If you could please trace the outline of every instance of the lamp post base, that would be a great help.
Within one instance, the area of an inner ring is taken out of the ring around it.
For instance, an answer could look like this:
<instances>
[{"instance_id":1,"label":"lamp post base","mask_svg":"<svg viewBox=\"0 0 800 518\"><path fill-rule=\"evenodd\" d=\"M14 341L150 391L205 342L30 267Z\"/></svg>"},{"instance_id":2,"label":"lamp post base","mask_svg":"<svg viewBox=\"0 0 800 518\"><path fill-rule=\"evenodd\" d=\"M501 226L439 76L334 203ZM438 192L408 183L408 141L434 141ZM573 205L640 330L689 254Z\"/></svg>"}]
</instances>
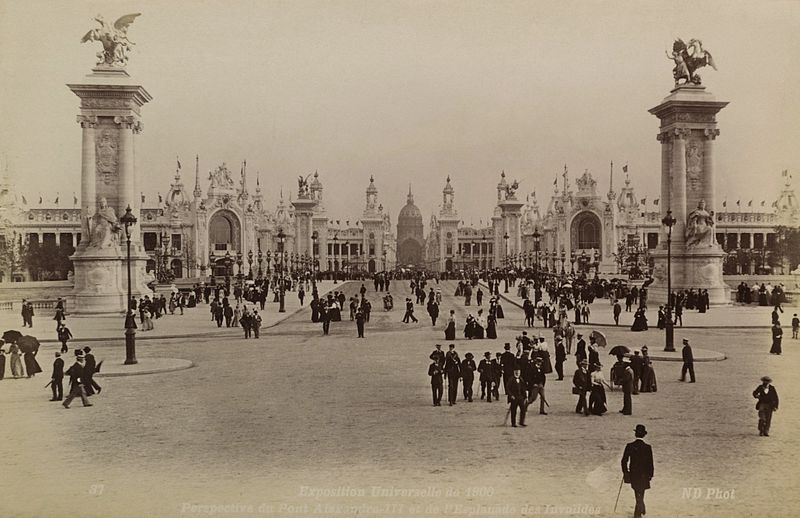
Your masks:
<instances>
[{"instance_id":1,"label":"lamp post base","mask_svg":"<svg viewBox=\"0 0 800 518\"><path fill-rule=\"evenodd\" d=\"M280 304L278 312L283 313L285 312L285 304L284 306L285 298L284 289L282 288L280 289L279 298L279 304Z\"/></svg>"},{"instance_id":2,"label":"lamp post base","mask_svg":"<svg viewBox=\"0 0 800 518\"><path fill-rule=\"evenodd\" d=\"M671 312L668 312L665 316L666 321L665 324L665 352L675 352L674 341L674 324L673 324Z\"/></svg>"},{"instance_id":3,"label":"lamp post base","mask_svg":"<svg viewBox=\"0 0 800 518\"><path fill-rule=\"evenodd\" d=\"M128 328L125 332L126 356L124 363L124 365L133 365L138 363L135 353L135 337L136 333L134 329Z\"/></svg>"}]
</instances>

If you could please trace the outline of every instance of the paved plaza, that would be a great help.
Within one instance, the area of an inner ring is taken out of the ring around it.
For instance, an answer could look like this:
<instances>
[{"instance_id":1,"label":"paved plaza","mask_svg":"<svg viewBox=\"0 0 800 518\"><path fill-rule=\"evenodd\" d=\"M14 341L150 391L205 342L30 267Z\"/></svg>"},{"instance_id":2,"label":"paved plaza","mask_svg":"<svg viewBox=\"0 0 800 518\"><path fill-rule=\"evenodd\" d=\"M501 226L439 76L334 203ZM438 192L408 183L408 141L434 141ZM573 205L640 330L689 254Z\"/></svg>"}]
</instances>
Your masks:
<instances>
[{"instance_id":1,"label":"paved plaza","mask_svg":"<svg viewBox=\"0 0 800 518\"><path fill-rule=\"evenodd\" d=\"M612 516L620 478L619 458L637 423L646 424L654 451L655 475L647 495L648 517L789 516L799 504L794 456L800 441L794 431L800 423L798 386L792 382L798 343L785 336L783 356L769 355L768 329L694 327L676 331L694 344L725 353L727 360L696 364L697 384L678 382L680 363L655 362L659 392L634 396L633 417L620 416L621 392L608 392L609 413L601 417L576 415L570 382L547 377L548 416L529 413L528 428L504 427L505 402L461 401L454 407L432 407L427 369L434 343L443 343L442 322L433 328L422 306L416 306L420 324L401 324L402 310L385 311L369 285L374 310L364 339L357 339L355 325L347 320L333 324L326 338L306 308L264 332L260 340L245 340L235 333L216 334L205 305L187 311L185 318L168 317L173 333L188 337L141 340L137 350L139 358L184 358L194 363L194 368L170 373L99 379L104 388L90 409L74 404L68 411L49 401L45 385L54 344L44 343L39 357L45 372L35 378L0 381L5 495L0 502L0 515L13 517L80 516L91 517L162 517L199 515L360 516L533 516L544 514ZM484 351L498 351L523 329L522 310L505 302L506 319L500 320L498 340L467 341L458 329L456 350L480 357ZM782 408L775 416L771 438L758 437L752 391L767 372L780 392ZM611 343L659 348L664 336L656 329L640 333L609 327L603 329ZM442 313L454 308L461 323L466 315L462 300L452 296L456 284L444 281ZM118 355L124 344L120 339L91 343L98 360ZM617 510L630 516L634 497L626 484ZM713 308L711 314L739 313L762 318L756 309ZM391 288L397 302L407 287L398 281ZM354 294L361 283L346 283L346 295Z\"/></svg>"}]
</instances>

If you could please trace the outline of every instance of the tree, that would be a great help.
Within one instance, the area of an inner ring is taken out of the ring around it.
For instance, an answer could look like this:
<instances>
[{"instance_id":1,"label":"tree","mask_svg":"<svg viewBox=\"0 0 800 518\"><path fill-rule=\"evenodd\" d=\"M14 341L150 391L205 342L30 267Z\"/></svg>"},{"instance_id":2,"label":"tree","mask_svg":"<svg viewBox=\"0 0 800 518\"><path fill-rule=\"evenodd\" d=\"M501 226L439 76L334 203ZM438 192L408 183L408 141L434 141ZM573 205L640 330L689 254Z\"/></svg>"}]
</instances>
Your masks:
<instances>
[{"instance_id":1,"label":"tree","mask_svg":"<svg viewBox=\"0 0 800 518\"><path fill-rule=\"evenodd\" d=\"M785 264L784 272L793 271L800 263L800 228L796 227L782 226L777 226L775 229L779 239L777 254L777 264Z\"/></svg>"},{"instance_id":2,"label":"tree","mask_svg":"<svg viewBox=\"0 0 800 518\"><path fill-rule=\"evenodd\" d=\"M68 272L73 271L73 265L69 257L74 252L74 248L70 246L57 245L53 242L46 242L35 245L29 245L25 260L25 265L30 272L33 280L63 280L67 278Z\"/></svg>"},{"instance_id":3,"label":"tree","mask_svg":"<svg viewBox=\"0 0 800 518\"><path fill-rule=\"evenodd\" d=\"M14 233L10 242L4 242L0 248L0 271L6 272L4 276L9 280L9 282L13 280L14 273L26 268L29 247L27 243L22 240L22 236Z\"/></svg>"}]
</instances>

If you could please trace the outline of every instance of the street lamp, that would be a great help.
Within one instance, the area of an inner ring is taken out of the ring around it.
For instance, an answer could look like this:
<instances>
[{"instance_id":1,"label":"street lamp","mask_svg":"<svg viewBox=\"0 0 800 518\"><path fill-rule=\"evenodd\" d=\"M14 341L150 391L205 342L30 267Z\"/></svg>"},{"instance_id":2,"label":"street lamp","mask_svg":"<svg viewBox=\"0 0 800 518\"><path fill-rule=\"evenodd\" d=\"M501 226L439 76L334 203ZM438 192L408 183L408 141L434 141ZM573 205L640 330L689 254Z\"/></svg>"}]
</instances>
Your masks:
<instances>
[{"instance_id":1,"label":"street lamp","mask_svg":"<svg viewBox=\"0 0 800 518\"><path fill-rule=\"evenodd\" d=\"M283 277L284 259L283 255L284 253L284 245L285 235L282 229L280 229L277 235L279 243L279 251L281 254L281 264L279 272L279 312L285 312L284 299L285 295L284 288L284 275Z\"/></svg>"},{"instance_id":2,"label":"street lamp","mask_svg":"<svg viewBox=\"0 0 800 518\"><path fill-rule=\"evenodd\" d=\"M237 282L240 288L242 287L243 283L243 275L242 271L243 261L243 255L240 249L236 255L236 262L238 266Z\"/></svg>"},{"instance_id":3,"label":"street lamp","mask_svg":"<svg viewBox=\"0 0 800 518\"><path fill-rule=\"evenodd\" d=\"M137 327L132 309L131 266L131 227L137 222L137 218L133 215L130 205L128 205L124 215L120 218L120 222L124 225L127 247L127 309L124 327L125 331L126 357L124 365L138 364L135 354L135 330Z\"/></svg>"},{"instance_id":4,"label":"street lamp","mask_svg":"<svg viewBox=\"0 0 800 518\"><path fill-rule=\"evenodd\" d=\"M333 238L334 244L333 248L334 252L336 252L338 243L338 234L339 233L335 234ZM333 267L333 276L334 284L337 284L337 268ZM341 265L341 260L335 261L337 260L334 261ZM339 254L334 254L340 256L341 254L341 250L339 250Z\"/></svg>"},{"instance_id":5,"label":"street lamp","mask_svg":"<svg viewBox=\"0 0 800 518\"><path fill-rule=\"evenodd\" d=\"M254 255L252 250L253 249L249 250L247 256L249 265L248 276L248 280L252 280L253 278L253 269Z\"/></svg>"},{"instance_id":6,"label":"street lamp","mask_svg":"<svg viewBox=\"0 0 800 518\"><path fill-rule=\"evenodd\" d=\"M316 279L316 270L315 266L316 262L316 257L319 235L317 230L312 231L312 243L313 241L312 250L312 264L311 262L312 270L312 279L315 283Z\"/></svg>"},{"instance_id":7,"label":"street lamp","mask_svg":"<svg viewBox=\"0 0 800 518\"><path fill-rule=\"evenodd\" d=\"M230 251L226 251L224 258L225 268L226 274L225 278L226 286L226 290L229 291L230 289L230 278L232 274L232 261Z\"/></svg>"},{"instance_id":8,"label":"street lamp","mask_svg":"<svg viewBox=\"0 0 800 518\"><path fill-rule=\"evenodd\" d=\"M570 254L571 270L571 274L574 275L575 273L575 264L577 256L575 250L571 250Z\"/></svg>"},{"instance_id":9,"label":"street lamp","mask_svg":"<svg viewBox=\"0 0 800 518\"><path fill-rule=\"evenodd\" d=\"M562 247L560 255L561 265L561 275L564 276L565 274L565 270L564 266L566 258L566 256L565 249Z\"/></svg>"},{"instance_id":10,"label":"street lamp","mask_svg":"<svg viewBox=\"0 0 800 518\"><path fill-rule=\"evenodd\" d=\"M677 221L672 215L671 210L668 210L665 217L662 220L662 224L666 226L668 230L667 235L667 299L665 321L666 341L664 350L667 352L674 352L674 324L672 316L672 305L671 282L671 243L672 229Z\"/></svg>"},{"instance_id":11,"label":"street lamp","mask_svg":"<svg viewBox=\"0 0 800 518\"><path fill-rule=\"evenodd\" d=\"M600 256L600 254L599 250L595 250L593 256L594 260L595 272L595 278L596 280L599 276Z\"/></svg>"}]
</instances>

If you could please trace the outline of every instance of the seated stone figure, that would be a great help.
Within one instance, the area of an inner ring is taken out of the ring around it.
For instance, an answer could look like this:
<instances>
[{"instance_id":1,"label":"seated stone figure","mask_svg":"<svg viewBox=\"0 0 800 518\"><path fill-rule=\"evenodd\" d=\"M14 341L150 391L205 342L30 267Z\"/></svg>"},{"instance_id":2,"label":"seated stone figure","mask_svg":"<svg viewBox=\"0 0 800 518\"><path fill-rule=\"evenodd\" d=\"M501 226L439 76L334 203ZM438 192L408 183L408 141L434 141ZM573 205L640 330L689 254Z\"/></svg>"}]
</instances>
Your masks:
<instances>
[{"instance_id":1,"label":"seated stone figure","mask_svg":"<svg viewBox=\"0 0 800 518\"><path fill-rule=\"evenodd\" d=\"M117 241L117 236L120 228L114 209L108 206L107 200L101 197L99 206L96 213L91 217L90 242L89 247L101 249L113 247Z\"/></svg>"},{"instance_id":2,"label":"seated stone figure","mask_svg":"<svg viewBox=\"0 0 800 518\"><path fill-rule=\"evenodd\" d=\"M714 229L714 224L713 213L708 212L705 207L705 201L701 200L698 204L697 208L690 212L687 218L686 231L686 245L689 247L700 246L704 245L709 246L713 245Z\"/></svg>"}]
</instances>

